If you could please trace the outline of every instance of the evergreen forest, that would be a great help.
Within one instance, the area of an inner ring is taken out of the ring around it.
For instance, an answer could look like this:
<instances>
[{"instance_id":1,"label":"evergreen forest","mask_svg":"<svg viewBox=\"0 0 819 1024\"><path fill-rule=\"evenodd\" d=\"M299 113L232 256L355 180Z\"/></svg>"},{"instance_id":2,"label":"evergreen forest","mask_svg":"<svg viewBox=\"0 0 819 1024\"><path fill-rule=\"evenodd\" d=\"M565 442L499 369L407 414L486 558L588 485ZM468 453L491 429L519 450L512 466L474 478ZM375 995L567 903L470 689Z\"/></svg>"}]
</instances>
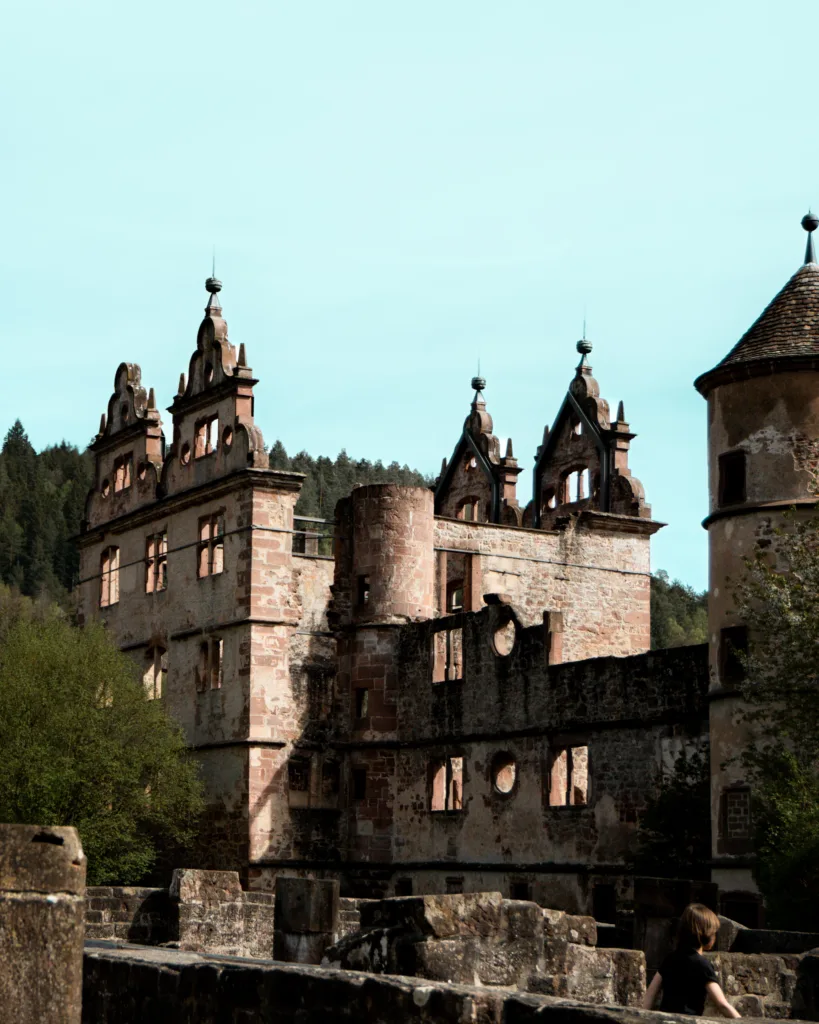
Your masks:
<instances>
[{"instance_id":1,"label":"evergreen forest","mask_svg":"<svg viewBox=\"0 0 819 1024\"><path fill-rule=\"evenodd\" d=\"M0 453L0 580L26 596L64 604L78 577L78 557L73 538L79 533L86 496L92 482L93 460L91 454L63 441L36 452L18 419L6 434ZM295 514L311 518L333 520L336 503L357 485L374 483L431 486L433 477L394 462L386 466L381 462L349 458L344 448L335 459L324 456L315 458L303 450L291 457L279 439L269 449L271 467L306 474ZM659 648L706 642L706 595L669 577L662 569L651 578L652 648ZM310 527L322 535L331 532L330 525Z\"/></svg>"}]
</instances>

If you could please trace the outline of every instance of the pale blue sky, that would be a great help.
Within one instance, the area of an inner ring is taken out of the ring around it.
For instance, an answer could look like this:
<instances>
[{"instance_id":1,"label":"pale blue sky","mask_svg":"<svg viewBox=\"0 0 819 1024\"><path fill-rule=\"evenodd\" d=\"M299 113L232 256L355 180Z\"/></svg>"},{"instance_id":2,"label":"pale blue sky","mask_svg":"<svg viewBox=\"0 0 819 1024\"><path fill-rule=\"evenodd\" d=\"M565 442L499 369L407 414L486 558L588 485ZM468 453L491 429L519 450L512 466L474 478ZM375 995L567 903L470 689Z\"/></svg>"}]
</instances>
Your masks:
<instances>
[{"instance_id":1,"label":"pale blue sky","mask_svg":"<svg viewBox=\"0 0 819 1024\"><path fill-rule=\"evenodd\" d=\"M665 528L654 541L653 564L701 588L706 582L705 404L690 382L724 355L801 262L805 239L798 220L818 198L815 49L819 19L815 3L555 3L539 0L268 2L74 3L27 0L4 9L1 73L0 264L3 300L2 430L20 416L37 447L65 438L82 445L94 434L120 360L137 361L165 407L193 349L214 242L231 340L245 343L257 377L257 418L269 443L280 436L288 450L399 461L434 472L455 443L471 398L469 383L479 355L497 435L513 437L527 497L533 453L572 376L585 308L595 375L613 408L621 397L635 432L631 463Z\"/></svg>"}]
</instances>

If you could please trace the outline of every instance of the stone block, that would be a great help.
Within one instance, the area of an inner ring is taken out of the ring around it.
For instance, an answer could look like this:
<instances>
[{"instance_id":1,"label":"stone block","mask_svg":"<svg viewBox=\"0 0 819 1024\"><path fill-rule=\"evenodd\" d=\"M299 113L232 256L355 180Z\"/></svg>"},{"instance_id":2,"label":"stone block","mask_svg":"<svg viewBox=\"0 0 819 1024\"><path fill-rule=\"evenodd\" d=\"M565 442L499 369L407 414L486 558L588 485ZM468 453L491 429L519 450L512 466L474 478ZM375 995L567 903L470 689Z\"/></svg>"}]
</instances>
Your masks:
<instances>
[{"instance_id":1,"label":"stone block","mask_svg":"<svg viewBox=\"0 0 819 1024\"><path fill-rule=\"evenodd\" d=\"M339 881L331 879L308 879L279 875L276 880L276 929L288 933L334 933L336 928L339 903Z\"/></svg>"},{"instance_id":2,"label":"stone block","mask_svg":"<svg viewBox=\"0 0 819 1024\"><path fill-rule=\"evenodd\" d=\"M182 903L203 903L208 904L242 900L243 895L238 873L233 871L210 871L190 869L174 869L170 889L170 897Z\"/></svg>"},{"instance_id":3,"label":"stone block","mask_svg":"<svg viewBox=\"0 0 819 1024\"><path fill-rule=\"evenodd\" d=\"M79 1024L81 1018L82 960L84 929L84 894L86 862L76 830L72 828L0 825L0 1001L0 1017L16 1024Z\"/></svg>"},{"instance_id":4,"label":"stone block","mask_svg":"<svg viewBox=\"0 0 819 1024\"><path fill-rule=\"evenodd\" d=\"M441 938L475 935L488 937L496 934L500 927L503 898L500 893L473 893L465 894L390 898L361 906L361 926L363 931L376 927L394 927L402 925L415 930L421 934Z\"/></svg>"},{"instance_id":5,"label":"stone block","mask_svg":"<svg viewBox=\"0 0 819 1024\"><path fill-rule=\"evenodd\" d=\"M570 942L584 945L593 946L597 946L597 925L595 919L589 916L570 915L566 915L566 923L568 931L567 937Z\"/></svg>"}]
</instances>

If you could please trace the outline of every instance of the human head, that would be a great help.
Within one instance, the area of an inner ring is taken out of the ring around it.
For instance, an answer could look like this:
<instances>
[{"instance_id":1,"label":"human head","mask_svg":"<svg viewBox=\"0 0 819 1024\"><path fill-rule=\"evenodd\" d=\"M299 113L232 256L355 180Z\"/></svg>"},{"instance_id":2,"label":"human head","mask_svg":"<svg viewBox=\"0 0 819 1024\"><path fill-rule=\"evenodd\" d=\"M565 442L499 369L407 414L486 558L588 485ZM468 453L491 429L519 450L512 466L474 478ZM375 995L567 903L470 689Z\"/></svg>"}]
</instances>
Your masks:
<instances>
[{"instance_id":1,"label":"human head","mask_svg":"<svg viewBox=\"0 0 819 1024\"><path fill-rule=\"evenodd\" d=\"M720 927L719 919L715 913L703 904L693 903L686 907L679 921L677 943L677 949L711 949Z\"/></svg>"}]
</instances>

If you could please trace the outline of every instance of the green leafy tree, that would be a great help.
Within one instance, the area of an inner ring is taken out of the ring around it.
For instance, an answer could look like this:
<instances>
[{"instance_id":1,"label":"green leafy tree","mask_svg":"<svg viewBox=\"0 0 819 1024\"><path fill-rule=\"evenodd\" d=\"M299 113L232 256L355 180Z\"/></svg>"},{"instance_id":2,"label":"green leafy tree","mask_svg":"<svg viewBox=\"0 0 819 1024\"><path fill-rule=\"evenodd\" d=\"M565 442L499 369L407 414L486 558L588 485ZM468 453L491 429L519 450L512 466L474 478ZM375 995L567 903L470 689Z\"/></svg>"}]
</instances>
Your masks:
<instances>
[{"instance_id":1,"label":"green leafy tree","mask_svg":"<svg viewBox=\"0 0 819 1024\"><path fill-rule=\"evenodd\" d=\"M707 642L707 592L700 593L677 580L671 581L667 572L660 569L651 579L650 609L651 613L651 649L661 649L703 643Z\"/></svg>"},{"instance_id":2,"label":"green leafy tree","mask_svg":"<svg viewBox=\"0 0 819 1024\"><path fill-rule=\"evenodd\" d=\"M742 690L745 706L743 717L751 738L740 758L751 789L755 834L757 882L766 899L769 924L805 930L819 927L819 519L800 521L791 513L771 537L763 538L754 556L746 559L744 575L734 583L733 595L740 622L748 628L749 644L747 653L738 652L746 670Z\"/></svg>"},{"instance_id":3,"label":"green leafy tree","mask_svg":"<svg viewBox=\"0 0 819 1024\"><path fill-rule=\"evenodd\" d=\"M36 604L0 585L0 821L76 826L88 858L89 884L140 882L165 847L183 847L193 840L202 803L198 771L185 746L184 737L159 700L149 700L133 662L115 648L101 625L74 628L55 608Z\"/></svg>"},{"instance_id":4,"label":"green leafy tree","mask_svg":"<svg viewBox=\"0 0 819 1024\"><path fill-rule=\"evenodd\" d=\"M634 859L634 870L659 877L710 878L710 870L707 865L711 855L710 780L708 752L697 749L688 752L684 750L677 758L672 772L659 775L657 794L649 799L639 819L637 849Z\"/></svg>"}]
</instances>

